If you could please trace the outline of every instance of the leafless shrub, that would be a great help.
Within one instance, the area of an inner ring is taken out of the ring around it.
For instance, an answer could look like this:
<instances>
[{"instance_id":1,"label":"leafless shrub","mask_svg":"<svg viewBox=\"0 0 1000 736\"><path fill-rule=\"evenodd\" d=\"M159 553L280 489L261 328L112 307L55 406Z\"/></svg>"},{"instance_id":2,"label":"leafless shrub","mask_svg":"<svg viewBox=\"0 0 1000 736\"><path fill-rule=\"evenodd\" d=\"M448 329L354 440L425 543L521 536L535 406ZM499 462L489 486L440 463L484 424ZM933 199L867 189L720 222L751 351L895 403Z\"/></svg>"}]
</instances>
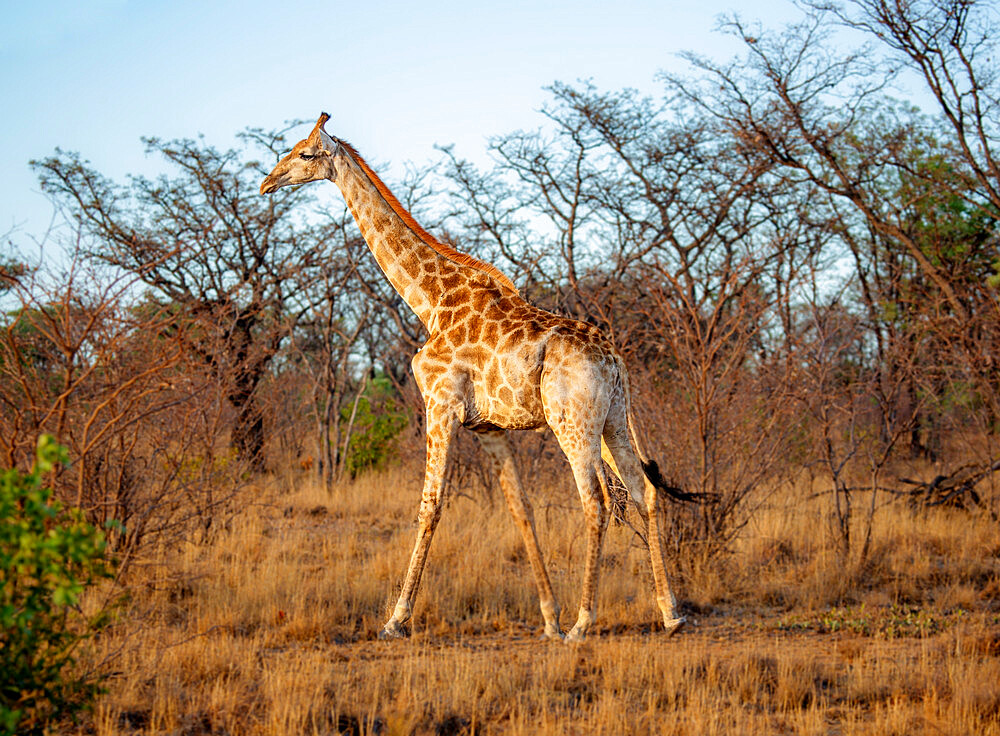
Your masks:
<instances>
[{"instance_id":1,"label":"leafless shrub","mask_svg":"<svg viewBox=\"0 0 1000 736\"><path fill-rule=\"evenodd\" d=\"M112 530L112 541L125 560L145 539L173 529L188 528L192 520L202 529L210 529L217 510L245 485L238 464L224 449L219 457L221 395L186 350L193 322L175 309L135 298L135 279L88 265L76 251L64 272L18 280L10 292L16 306L5 318L0 339L0 458L5 467L26 467L41 433L52 434L69 449L72 464L52 477L53 488L64 501L82 508L94 522L120 521Z\"/></svg>"}]
</instances>

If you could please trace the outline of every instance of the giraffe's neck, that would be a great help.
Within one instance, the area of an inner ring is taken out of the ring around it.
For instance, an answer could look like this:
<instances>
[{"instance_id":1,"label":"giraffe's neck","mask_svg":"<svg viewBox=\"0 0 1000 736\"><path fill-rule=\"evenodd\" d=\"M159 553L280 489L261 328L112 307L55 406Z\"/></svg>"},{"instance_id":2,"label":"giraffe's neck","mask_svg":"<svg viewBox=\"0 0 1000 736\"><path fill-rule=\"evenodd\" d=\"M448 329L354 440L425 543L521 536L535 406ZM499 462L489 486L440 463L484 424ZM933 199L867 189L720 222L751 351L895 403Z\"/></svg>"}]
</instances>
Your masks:
<instances>
[{"instance_id":1,"label":"giraffe's neck","mask_svg":"<svg viewBox=\"0 0 1000 736\"><path fill-rule=\"evenodd\" d=\"M375 259L393 287L407 303L431 334L436 333L439 314L445 294L454 291L458 283L478 280L476 269L445 257L421 237L392 207L360 165L346 155L338 160L336 181L357 224Z\"/></svg>"}]
</instances>

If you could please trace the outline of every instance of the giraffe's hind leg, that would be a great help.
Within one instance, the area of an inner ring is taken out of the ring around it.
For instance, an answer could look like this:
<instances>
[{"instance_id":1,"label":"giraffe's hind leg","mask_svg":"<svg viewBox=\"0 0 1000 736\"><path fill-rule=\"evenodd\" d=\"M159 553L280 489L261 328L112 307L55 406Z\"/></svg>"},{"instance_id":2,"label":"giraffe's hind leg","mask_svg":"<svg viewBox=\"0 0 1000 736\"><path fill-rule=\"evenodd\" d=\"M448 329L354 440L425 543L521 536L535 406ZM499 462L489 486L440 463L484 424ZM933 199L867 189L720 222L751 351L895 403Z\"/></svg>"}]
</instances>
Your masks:
<instances>
[{"instance_id":1,"label":"giraffe's hind leg","mask_svg":"<svg viewBox=\"0 0 1000 736\"><path fill-rule=\"evenodd\" d=\"M600 459L598 447L594 447L592 452L574 456L570 460L582 504L587 531L587 542L586 557L580 606L577 621L566 637L567 641L583 641L588 630L596 620L595 603L599 577L600 560L604 537L608 522L608 511L605 507L606 492L604 486L607 482Z\"/></svg>"},{"instance_id":2,"label":"giraffe's hind leg","mask_svg":"<svg viewBox=\"0 0 1000 736\"><path fill-rule=\"evenodd\" d=\"M567 411L550 421L550 425L572 469L583 509L587 534L586 556L580 606L576 623L565 638L567 642L582 641L595 619L595 603L598 584L600 559L604 536L608 522L608 511L605 507L607 481L600 455L600 434L586 418L567 416Z\"/></svg>"},{"instance_id":3,"label":"giraffe's hind leg","mask_svg":"<svg viewBox=\"0 0 1000 736\"><path fill-rule=\"evenodd\" d=\"M606 507L607 481L601 457L601 436L611 401L610 387L613 383L613 364L575 341L553 338L549 344L540 385L540 392L545 420L553 432L572 469L583 509L587 535L586 556L579 611L576 623L567 635L566 642L581 641L595 621L595 605L599 574L600 559L609 511Z\"/></svg>"},{"instance_id":4,"label":"giraffe's hind leg","mask_svg":"<svg viewBox=\"0 0 1000 736\"><path fill-rule=\"evenodd\" d=\"M667 635L674 634L685 622L685 618L678 614L675 597L670 588L666 570L658 494L655 487L646 477L629 439L624 403L618 401L612 405L603 433L605 459L625 485L643 520L646 530L654 581L656 601L662 615Z\"/></svg>"},{"instance_id":5,"label":"giraffe's hind leg","mask_svg":"<svg viewBox=\"0 0 1000 736\"><path fill-rule=\"evenodd\" d=\"M478 435L482 446L492 460L510 511L521 534L539 593L540 605L545 624L545 637L553 639L563 639L559 624L559 607L556 601L537 536L532 508L520 481L508 437L506 432L483 432Z\"/></svg>"}]
</instances>

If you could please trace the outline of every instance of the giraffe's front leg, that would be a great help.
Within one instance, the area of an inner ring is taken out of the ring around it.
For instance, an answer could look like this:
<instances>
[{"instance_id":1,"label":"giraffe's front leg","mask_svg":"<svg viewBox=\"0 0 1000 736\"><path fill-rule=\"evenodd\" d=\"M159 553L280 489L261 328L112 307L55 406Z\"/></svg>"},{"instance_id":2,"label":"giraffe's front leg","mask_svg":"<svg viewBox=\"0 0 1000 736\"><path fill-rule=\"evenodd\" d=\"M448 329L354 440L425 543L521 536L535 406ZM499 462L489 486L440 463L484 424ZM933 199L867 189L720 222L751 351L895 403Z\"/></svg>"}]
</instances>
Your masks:
<instances>
[{"instance_id":1,"label":"giraffe's front leg","mask_svg":"<svg viewBox=\"0 0 1000 736\"><path fill-rule=\"evenodd\" d=\"M545 621L544 638L562 641L563 635L559 625L559 608L554 595L537 536L532 508L520 480L506 432L484 432L479 435L481 445L491 458L510 511L522 537L539 594L541 612Z\"/></svg>"},{"instance_id":2,"label":"giraffe's front leg","mask_svg":"<svg viewBox=\"0 0 1000 736\"><path fill-rule=\"evenodd\" d=\"M413 602L417 592L432 537L440 517L443 497L443 485L448 453L458 421L449 413L434 411L429 405L427 413L427 455L424 485L418 517L418 533L401 592L392 614L379 634L379 639L402 638L405 634L403 626L411 617Z\"/></svg>"}]
</instances>

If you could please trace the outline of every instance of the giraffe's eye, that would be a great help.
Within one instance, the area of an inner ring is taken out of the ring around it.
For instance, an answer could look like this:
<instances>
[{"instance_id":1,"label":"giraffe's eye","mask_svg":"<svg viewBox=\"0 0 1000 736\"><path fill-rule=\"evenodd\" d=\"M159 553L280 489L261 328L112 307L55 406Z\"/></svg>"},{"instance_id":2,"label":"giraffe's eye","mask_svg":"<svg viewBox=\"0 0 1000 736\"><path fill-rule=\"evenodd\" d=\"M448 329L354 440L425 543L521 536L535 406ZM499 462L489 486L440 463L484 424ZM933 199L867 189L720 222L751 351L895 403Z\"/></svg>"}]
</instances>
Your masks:
<instances>
[{"instance_id":1,"label":"giraffe's eye","mask_svg":"<svg viewBox=\"0 0 1000 736\"><path fill-rule=\"evenodd\" d=\"M316 157L313 154L301 153L300 152L299 157L304 160L311 160Z\"/></svg>"}]
</instances>

